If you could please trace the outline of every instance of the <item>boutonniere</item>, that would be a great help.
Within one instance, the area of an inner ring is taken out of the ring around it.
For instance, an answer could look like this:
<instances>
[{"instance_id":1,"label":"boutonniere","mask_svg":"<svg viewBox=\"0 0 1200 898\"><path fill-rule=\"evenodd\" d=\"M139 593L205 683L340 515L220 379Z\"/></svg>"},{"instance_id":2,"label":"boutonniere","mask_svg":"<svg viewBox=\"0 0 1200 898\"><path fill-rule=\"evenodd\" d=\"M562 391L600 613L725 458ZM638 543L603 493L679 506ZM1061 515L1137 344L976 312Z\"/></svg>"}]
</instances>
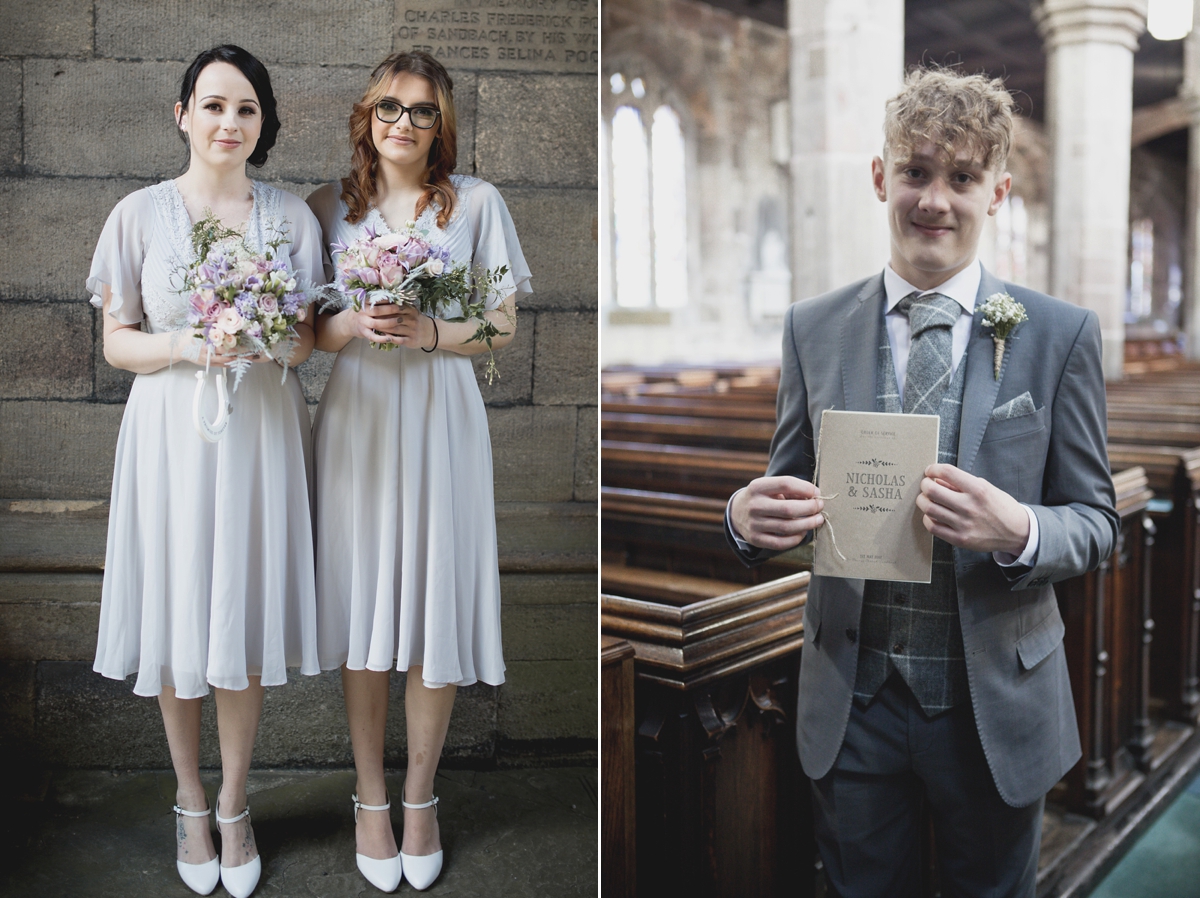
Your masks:
<instances>
[{"instance_id":1,"label":"boutonniere","mask_svg":"<svg viewBox=\"0 0 1200 898\"><path fill-rule=\"evenodd\" d=\"M994 352L994 376L998 381L1002 364L1006 341L1018 324L1028 320L1025 307L1006 293L995 293L987 299L981 308L983 316L982 325L993 328Z\"/></svg>"}]
</instances>

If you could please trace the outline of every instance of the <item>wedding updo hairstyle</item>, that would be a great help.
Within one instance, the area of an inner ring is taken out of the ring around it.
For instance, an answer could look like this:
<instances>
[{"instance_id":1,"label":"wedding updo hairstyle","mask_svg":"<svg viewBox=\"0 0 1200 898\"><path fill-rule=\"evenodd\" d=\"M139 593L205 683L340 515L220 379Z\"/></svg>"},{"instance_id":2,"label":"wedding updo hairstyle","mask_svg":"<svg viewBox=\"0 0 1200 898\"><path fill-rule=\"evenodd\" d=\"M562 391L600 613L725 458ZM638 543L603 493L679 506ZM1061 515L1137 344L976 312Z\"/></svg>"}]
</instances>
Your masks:
<instances>
[{"instance_id":1,"label":"wedding updo hairstyle","mask_svg":"<svg viewBox=\"0 0 1200 898\"><path fill-rule=\"evenodd\" d=\"M256 94L262 116L262 125L258 141L248 160L249 164L261 168L267 160L270 149L274 146L281 124L277 114L277 104L266 67L253 55L236 45L226 44L201 52L185 71L180 88L180 103L186 109L194 91L196 81L202 70L212 63L223 62L235 66L249 81ZM186 134L181 130L180 135L186 146L188 142Z\"/></svg>"},{"instance_id":2,"label":"wedding updo hairstyle","mask_svg":"<svg viewBox=\"0 0 1200 898\"><path fill-rule=\"evenodd\" d=\"M423 77L432 84L440 113L437 133L429 151L425 188L414 209L418 216L433 203L438 205L437 225L444 229L454 210L456 195L449 178L457 163L457 135L451 78L444 67L427 52L397 53L385 59L373 72L363 97L354 106L349 119L350 142L353 150L350 176L342 179L341 197L348 207L347 222L354 224L362 220L369 210L375 193L379 157L372 138L372 120L375 104L386 96L393 77L406 72Z\"/></svg>"}]
</instances>

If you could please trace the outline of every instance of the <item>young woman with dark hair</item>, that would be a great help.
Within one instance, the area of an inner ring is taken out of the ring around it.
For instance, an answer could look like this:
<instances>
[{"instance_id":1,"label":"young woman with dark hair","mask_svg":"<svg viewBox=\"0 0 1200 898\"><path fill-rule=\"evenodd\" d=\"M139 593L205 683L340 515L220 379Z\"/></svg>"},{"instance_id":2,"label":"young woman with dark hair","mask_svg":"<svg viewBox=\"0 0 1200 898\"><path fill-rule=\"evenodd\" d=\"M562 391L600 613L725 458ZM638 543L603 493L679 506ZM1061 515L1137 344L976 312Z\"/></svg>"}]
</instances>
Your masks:
<instances>
[{"instance_id":1,"label":"young woman with dark hair","mask_svg":"<svg viewBox=\"0 0 1200 898\"><path fill-rule=\"evenodd\" d=\"M245 898L257 885L261 867L248 814L246 783L266 685L283 684L288 666L317 674L312 541L308 495L309 417L296 376L282 380L278 360L260 355L241 378L223 440L205 443L193 427L192 406L198 365L228 366L236 357L224 353L198 358L187 319L188 296L180 291L179 272L196 258L191 239L192 225L211 212L227 227L239 230L252 251L263 252L280 228L286 239L278 253L299 281L323 278L320 231L308 207L295 196L248 179L245 165L263 165L280 127L270 80L262 64L242 48L224 45L200 54L184 75L174 119L189 149L189 167L179 178L136 191L114 207L99 240L87 284L93 304L103 309L104 351L109 364L135 373L117 444L95 671L118 680L137 672L135 694L158 697L176 777L177 868L186 885L202 895L213 891L219 878L234 898ZM216 810L223 848L218 862L209 829L210 805L199 776L201 697L215 689L223 779ZM310 354L315 337L309 324L301 322L288 363L296 366Z\"/></svg>"},{"instance_id":2,"label":"young woman with dark hair","mask_svg":"<svg viewBox=\"0 0 1200 898\"><path fill-rule=\"evenodd\" d=\"M469 356L488 349L471 339L478 325L432 318L407 306L382 305L317 316L317 348L339 353L315 418L313 435L316 484L318 647L322 669L341 668L358 780L355 805L358 866L368 880L385 891L395 890L403 875L417 889L427 888L441 871L442 855L433 787L457 686L504 682L499 618L500 602L490 443L485 410ZM508 210L495 186L476 178L452 174L458 160L451 77L426 53L399 53L379 64L351 115L352 169L348 178L318 190L309 199L329 245L351 243L371 227L377 233L399 230L410 220L458 262L489 269L509 266L486 316L505 335L492 340L496 349L509 343L516 329L515 297L530 292L529 275ZM391 825L383 765L390 670L407 671L405 703L408 767L401 797L405 809L402 848L398 851ZM398 351L376 351L385 342Z\"/></svg>"}]
</instances>

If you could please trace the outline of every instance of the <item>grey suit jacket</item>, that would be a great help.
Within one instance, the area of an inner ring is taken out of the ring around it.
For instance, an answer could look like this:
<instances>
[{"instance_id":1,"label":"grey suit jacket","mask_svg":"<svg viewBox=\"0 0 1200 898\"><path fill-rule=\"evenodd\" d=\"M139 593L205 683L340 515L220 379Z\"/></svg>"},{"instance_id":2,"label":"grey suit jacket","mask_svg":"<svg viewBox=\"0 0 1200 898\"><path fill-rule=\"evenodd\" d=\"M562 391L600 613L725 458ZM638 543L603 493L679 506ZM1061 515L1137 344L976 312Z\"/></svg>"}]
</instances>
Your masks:
<instances>
[{"instance_id":1,"label":"grey suit jacket","mask_svg":"<svg viewBox=\"0 0 1200 898\"><path fill-rule=\"evenodd\" d=\"M986 757L1002 798L1011 806L1025 806L1042 797L1080 758L1080 745L1062 640L1065 628L1050 584L1096 568L1112 553L1119 525L1106 451L1106 411L1099 324L1095 313L995 278L984 270L966 356L965 389L958 450L958 467L985 479L1032 508L1039 522L1040 542L1033 568L1002 569L989 554L955 548L958 597L972 707ZM790 307L786 318L776 427L767 474L813 479L814 449L823 409L875 411L877 350L882 338L884 289L882 274ZM844 739L856 675L858 647L852 632L858 629L865 581L813 576L804 615L806 639L800 670L797 741L803 767L810 777L821 778L831 769ZM1006 292L1025 305L1029 318L1009 338L999 381L993 374L993 340L977 309L996 292ZM991 420L992 410L1028 390L1037 411L1004 420ZM742 553L728 532L729 543L747 565L762 562L771 552Z\"/></svg>"}]
</instances>

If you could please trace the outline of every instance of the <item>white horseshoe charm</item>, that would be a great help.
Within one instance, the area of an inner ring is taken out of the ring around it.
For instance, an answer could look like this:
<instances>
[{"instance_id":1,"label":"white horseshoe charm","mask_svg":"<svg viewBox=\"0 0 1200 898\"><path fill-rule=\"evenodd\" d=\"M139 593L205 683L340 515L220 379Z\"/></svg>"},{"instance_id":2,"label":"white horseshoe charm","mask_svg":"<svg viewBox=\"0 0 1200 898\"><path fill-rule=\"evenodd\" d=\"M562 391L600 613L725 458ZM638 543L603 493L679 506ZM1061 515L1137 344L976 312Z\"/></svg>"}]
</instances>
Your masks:
<instances>
[{"instance_id":1,"label":"white horseshoe charm","mask_svg":"<svg viewBox=\"0 0 1200 898\"><path fill-rule=\"evenodd\" d=\"M211 423L205 419L203 408L203 399L207 386L207 371L203 370L196 373L197 384L194 395L193 406L193 417L196 429L202 439L210 443L218 442L223 436L227 427L232 407L228 400L226 376L226 371L222 368L216 373L216 384L218 404L217 418Z\"/></svg>"}]
</instances>

